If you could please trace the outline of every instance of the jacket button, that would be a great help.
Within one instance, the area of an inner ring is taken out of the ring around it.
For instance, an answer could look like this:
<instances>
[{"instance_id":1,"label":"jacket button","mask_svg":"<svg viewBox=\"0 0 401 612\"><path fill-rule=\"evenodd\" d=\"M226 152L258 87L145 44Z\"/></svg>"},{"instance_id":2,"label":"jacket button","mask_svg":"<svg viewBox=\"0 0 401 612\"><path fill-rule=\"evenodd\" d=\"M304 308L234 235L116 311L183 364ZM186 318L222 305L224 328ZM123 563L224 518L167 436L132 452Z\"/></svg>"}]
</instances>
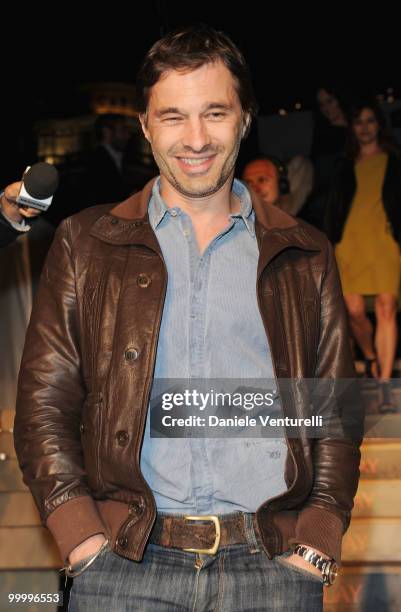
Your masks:
<instances>
[{"instance_id":1,"label":"jacket button","mask_svg":"<svg viewBox=\"0 0 401 612\"><path fill-rule=\"evenodd\" d=\"M115 225L119 223L118 219L114 218L113 217L110 221L111 224L114 225Z\"/></svg>"},{"instance_id":2,"label":"jacket button","mask_svg":"<svg viewBox=\"0 0 401 612\"><path fill-rule=\"evenodd\" d=\"M125 537L119 537L117 541L118 546L123 549L127 548L128 544L128 538L124 536Z\"/></svg>"},{"instance_id":3,"label":"jacket button","mask_svg":"<svg viewBox=\"0 0 401 612\"><path fill-rule=\"evenodd\" d=\"M85 430L85 426L82 422L80 425L80 429L79 427L81 433L83 433Z\"/></svg>"},{"instance_id":4,"label":"jacket button","mask_svg":"<svg viewBox=\"0 0 401 612\"><path fill-rule=\"evenodd\" d=\"M127 431L121 430L116 433L116 437L119 445L122 446L126 446L129 440L129 435Z\"/></svg>"},{"instance_id":5,"label":"jacket button","mask_svg":"<svg viewBox=\"0 0 401 612\"><path fill-rule=\"evenodd\" d=\"M130 514L139 515L142 513L142 506L137 502L131 502L129 506L129 512Z\"/></svg>"},{"instance_id":6,"label":"jacket button","mask_svg":"<svg viewBox=\"0 0 401 612\"><path fill-rule=\"evenodd\" d=\"M146 288L151 284L151 280L149 276L145 274L139 274L137 281L138 285L142 288Z\"/></svg>"},{"instance_id":7,"label":"jacket button","mask_svg":"<svg viewBox=\"0 0 401 612\"><path fill-rule=\"evenodd\" d=\"M134 348L130 348L125 351L125 359L128 361L133 361L137 359L139 355L139 354L138 350Z\"/></svg>"}]
</instances>

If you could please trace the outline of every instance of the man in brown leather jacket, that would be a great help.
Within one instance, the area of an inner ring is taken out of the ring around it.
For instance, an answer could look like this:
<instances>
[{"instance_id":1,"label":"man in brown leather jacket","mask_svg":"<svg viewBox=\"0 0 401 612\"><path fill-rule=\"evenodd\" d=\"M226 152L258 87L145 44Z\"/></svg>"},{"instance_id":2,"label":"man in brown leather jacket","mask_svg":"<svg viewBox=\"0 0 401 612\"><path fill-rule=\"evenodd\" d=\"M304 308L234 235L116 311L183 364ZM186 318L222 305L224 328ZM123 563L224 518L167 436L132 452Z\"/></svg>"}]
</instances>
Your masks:
<instances>
[{"instance_id":1,"label":"man in brown leather jacket","mask_svg":"<svg viewBox=\"0 0 401 612\"><path fill-rule=\"evenodd\" d=\"M137 81L139 118L160 170L160 177L121 204L92 207L62 222L46 261L29 328L21 367L14 440L24 480L32 491L43 521L55 538L68 574L74 576L70 610L229 610L322 610L323 583L331 584L341 557L341 541L349 523L358 482L361 438L357 436L290 437L285 430L283 464L263 452L272 441L220 440L152 440L145 428L154 377L206 377L206 371L229 378L259 378L272 369L282 395L284 416L308 417L311 403L301 384L293 395L285 392L281 379L350 379L355 376L348 339L346 314L332 248L322 233L261 200L233 177L238 149L256 109L247 67L240 52L225 35L205 27L174 32L155 44L146 57ZM324 414L327 399L321 396L318 411Z\"/></svg>"}]
</instances>

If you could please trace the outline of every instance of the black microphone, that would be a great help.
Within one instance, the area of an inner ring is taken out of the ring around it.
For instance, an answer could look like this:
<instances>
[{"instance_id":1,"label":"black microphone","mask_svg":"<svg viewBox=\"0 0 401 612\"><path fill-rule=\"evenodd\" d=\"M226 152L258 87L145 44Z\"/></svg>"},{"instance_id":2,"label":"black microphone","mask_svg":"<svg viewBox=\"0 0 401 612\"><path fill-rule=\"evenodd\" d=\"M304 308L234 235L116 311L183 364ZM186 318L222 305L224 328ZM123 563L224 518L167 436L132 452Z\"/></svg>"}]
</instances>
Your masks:
<instances>
[{"instance_id":1,"label":"black microphone","mask_svg":"<svg viewBox=\"0 0 401 612\"><path fill-rule=\"evenodd\" d=\"M35 208L41 211L46 211L52 202L53 196L57 189L59 184L59 175L57 169L53 166L44 162L39 162L32 166L28 166L22 178L22 185L16 201L19 206Z\"/></svg>"}]
</instances>

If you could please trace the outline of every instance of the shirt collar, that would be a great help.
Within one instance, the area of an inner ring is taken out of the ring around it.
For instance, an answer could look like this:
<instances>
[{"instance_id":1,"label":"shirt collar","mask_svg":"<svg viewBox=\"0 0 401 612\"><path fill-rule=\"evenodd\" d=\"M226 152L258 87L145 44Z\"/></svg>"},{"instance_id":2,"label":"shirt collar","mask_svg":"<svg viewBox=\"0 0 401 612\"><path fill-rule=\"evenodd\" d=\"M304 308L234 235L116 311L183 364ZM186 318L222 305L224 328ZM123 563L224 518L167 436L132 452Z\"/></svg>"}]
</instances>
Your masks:
<instances>
[{"instance_id":1,"label":"shirt collar","mask_svg":"<svg viewBox=\"0 0 401 612\"><path fill-rule=\"evenodd\" d=\"M162 198L160 192L160 175L155 181L153 185L152 191L152 195L150 200L148 209L149 219L152 228L154 231L168 211L168 208Z\"/></svg>"},{"instance_id":2,"label":"shirt collar","mask_svg":"<svg viewBox=\"0 0 401 612\"><path fill-rule=\"evenodd\" d=\"M236 196L240 199L240 210L238 213L231 215L234 218L242 218L244 223L252 237L255 237L255 218L250 193L245 184L238 179L234 179L233 184L232 190Z\"/></svg>"},{"instance_id":3,"label":"shirt collar","mask_svg":"<svg viewBox=\"0 0 401 612\"><path fill-rule=\"evenodd\" d=\"M244 223L252 237L255 237L255 227L254 215L250 193L245 184L234 178L232 191L240 200L240 209L238 213L230 215L233 219L241 217ZM158 177L154 183L152 190L152 195L149 204L149 219L152 229L155 230L166 214L169 210L162 198L160 192L160 177Z\"/></svg>"}]
</instances>

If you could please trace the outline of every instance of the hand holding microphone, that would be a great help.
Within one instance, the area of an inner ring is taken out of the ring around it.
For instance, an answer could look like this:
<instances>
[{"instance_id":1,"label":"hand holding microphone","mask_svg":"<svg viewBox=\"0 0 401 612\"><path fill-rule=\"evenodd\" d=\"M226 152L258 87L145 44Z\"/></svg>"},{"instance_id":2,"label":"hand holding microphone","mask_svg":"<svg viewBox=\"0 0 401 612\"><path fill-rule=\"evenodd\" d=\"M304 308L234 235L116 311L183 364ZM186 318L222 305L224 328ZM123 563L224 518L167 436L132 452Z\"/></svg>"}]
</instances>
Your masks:
<instances>
[{"instance_id":1,"label":"hand holding microphone","mask_svg":"<svg viewBox=\"0 0 401 612\"><path fill-rule=\"evenodd\" d=\"M21 222L23 218L32 218L40 214L39 210L32 208L20 208L16 201L22 185L22 181L11 184L6 188L1 199L1 206L2 210L8 219L17 223Z\"/></svg>"},{"instance_id":2,"label":"hand holding microphone","mask_svg":"<svg viewBox=\"0 0 401 612\"><path fill-rule=\"evenodd\" d=\"M35 217L50 206L54 194L58 186L59 179L57 169L49 164L41 162L27 168L24 174L22 181L11 184L5 190L1 200L1 208L5 215L11 220L18 223L25 217L27 219Z\"/></svg>"}]
</instances>

